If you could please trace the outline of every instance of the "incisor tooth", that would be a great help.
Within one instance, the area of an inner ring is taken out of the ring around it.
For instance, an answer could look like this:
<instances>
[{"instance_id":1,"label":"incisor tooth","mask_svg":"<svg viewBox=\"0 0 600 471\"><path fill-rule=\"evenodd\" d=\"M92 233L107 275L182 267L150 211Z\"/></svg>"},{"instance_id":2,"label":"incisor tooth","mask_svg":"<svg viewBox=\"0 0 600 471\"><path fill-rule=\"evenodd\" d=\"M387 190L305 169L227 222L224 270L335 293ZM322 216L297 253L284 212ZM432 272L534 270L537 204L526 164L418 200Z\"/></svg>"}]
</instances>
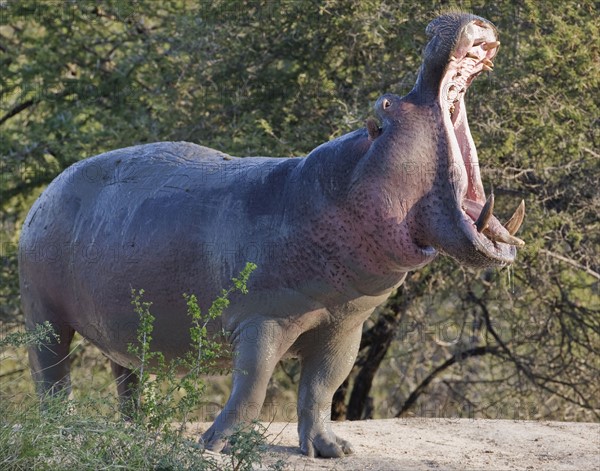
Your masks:
<instances>
[{"instance_id":1,"label":"incisor tooth","mask_svg":"<svg viewBox=\"0 0 600 471\"><path fill-rule=\"evenodd\" d=\"M485 51L487 51L495 48L499 46L501 42L497 41L491 41L493 42L488 42L482 45L482 49Z\"/></svg>"},{"instance_id":2,"label":"incisor tooth","mask_svg":"<svg viewBox=\"0 0 600 471\"><path fill-rule=\"evenodd\" d=\"M504 226L511 235L514 235L519 229L524 219L525 211L525 204L523 199L512 216L504 225Z\"/></svg>"},{"instance_id":3,"label":"incisor tooth","mask_svg":"<svg viewBox=\"0 0 600 471\"><path fill-rule=\"evenodd\" d=\"M478 232L482 232L483 230L487 228L489 221L493 214L494 200L494 195L495 194L491 193L482 209L480 214L475 224Z\"/></svg>"},{"instance_id":4,"label":"incisor tooth","mask_svg":"<svg viewBox=\"0 0 600 471\"><path fill-rule=\"evenodd\" d=\"M494 67L494 65L492 61L486 58L481 62L486 65L492 68Z\"/></svg>"},{"instance_id":5,"label":"incisor tooth","mask_svg":"<svg viewBox=\"0 0 600 471\"><path fill-rule=\"evenodd\" d=\"M524 241L512 235L501 233L495 233L487 230L483 233L491 240L497 242L502 242L507 244L516 246L521 247L525 245Z\"/></svg>"},{"instance_id":6,"label":"incisor tooth","mask_svg":"<svg viewBox=\"0 0 600 471\"><path fill-rule=\"evenodd\" d=\"M479 58L476 54L471 52L467 52L466 57L468 58L479 59Z\"/></svg>"},{"instance_id":7,"label":"incisor tooth","mask_svg":"<svg viewBox=\"0 0 600 471\"><path fill-rule=\"evenodd\" d=\"M483 70L488 71L492 71L493 69L493 68L485 64L483 64L482 67Z\"/></svg>"}]
</instances>

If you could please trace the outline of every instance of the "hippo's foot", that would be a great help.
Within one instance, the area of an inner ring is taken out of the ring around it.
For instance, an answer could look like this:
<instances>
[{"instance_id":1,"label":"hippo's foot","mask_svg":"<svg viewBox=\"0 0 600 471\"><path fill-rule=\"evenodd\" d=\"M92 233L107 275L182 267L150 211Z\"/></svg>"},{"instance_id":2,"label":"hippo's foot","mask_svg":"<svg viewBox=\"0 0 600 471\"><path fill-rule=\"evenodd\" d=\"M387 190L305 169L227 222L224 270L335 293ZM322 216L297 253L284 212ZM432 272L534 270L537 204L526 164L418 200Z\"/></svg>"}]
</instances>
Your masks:
<instances>
[{"instance_id":1,"label":"hippo's foot","mask_svg":"<svg viewBox=\"0 0 600 471\"><path fill-rule=\"evenodd\" d=\"M300 437L300 446L302 453L310 457L336 458L355 453L350 443L334 434L331 430L327 429L309 435Z\"/></svg>"},{"instance_id":2,"label":"hippo's foot","mask_svg":"<svg viewBox=\"0 0 600 471\"><path fill-rule=\"evenodd\" d=\"M224 430L218 430L214 424L205 432L199 441L200 445L206 450L218 453L230 454L233 445L238 437L237 434L241 432L247 432L252 428L252 424L241 423L234 426L229 427Z\"/></svg>"},{"instance_id":3,"label":"hippo's foot","mask_svg":"<svg viewBox=\"0 0 600 471\"><path fill-rule=\"evenodd\" d=\"M215 430L213 426L203 434L200 440L200 444L207 450L215 452L226 452L225 448L228 443L228 436Z\"/></svg>"}]
</instances>

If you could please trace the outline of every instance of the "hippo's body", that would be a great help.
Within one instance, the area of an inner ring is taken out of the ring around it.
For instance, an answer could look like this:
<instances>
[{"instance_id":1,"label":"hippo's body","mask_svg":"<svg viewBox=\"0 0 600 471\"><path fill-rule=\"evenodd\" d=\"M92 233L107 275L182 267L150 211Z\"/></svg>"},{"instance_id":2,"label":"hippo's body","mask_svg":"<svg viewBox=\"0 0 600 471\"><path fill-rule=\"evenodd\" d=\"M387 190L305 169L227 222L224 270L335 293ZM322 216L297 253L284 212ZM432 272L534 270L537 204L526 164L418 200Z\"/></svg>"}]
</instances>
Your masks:
<instances>
[{"instance_id":1,"label":"hippo's body","mask_svg":"<svg viewBox=\"0 0 600 471\"><path fill-rule=\"evenodd\" d=\"M203 437L208 448L219 450L238 422L250 420L260 412L268 381L278 361L286 354L300 357L302 364L298 406L300 445L308 455L339 456L351 452L350 444L334 435L327 423L333 393L349 373L357 353L364 321L402 282L407 272L427 264L441 251L470 266L504 265L513 261L519 240L497 223L486 203L462 101L469 82L495 54L495 29L484 20L470 15L446 15L435 20L451 26L437 29L435 21L429 26L432 37L416 88L404 98L386 94L375 106L383 127L369 126L318 147L305 158L237 158L190 143L157 143L112 151L77 163L54 180L32 208L24 224L20 242L20 269L22 300L28 327L50 320L61 336L60 341L29 352L32 371L40 393L69 391L68 347L75 330L93 342L110 358L122 398L133 392L135 359L126 349L135 338L137 323L130 304L131 289L145 289L156 319L152 347L173 359L189 349L189 319L182 293L195 293L204 311L249 261L258 265L248 284L249 295L233 297L231 307L209 325L209 332L227 331L235 353L233 391L223 411ZM450 54L477 62L469 65L470 78L454 103L440 97L442 85L447 89Z\"/></svg>"}]
</instances>

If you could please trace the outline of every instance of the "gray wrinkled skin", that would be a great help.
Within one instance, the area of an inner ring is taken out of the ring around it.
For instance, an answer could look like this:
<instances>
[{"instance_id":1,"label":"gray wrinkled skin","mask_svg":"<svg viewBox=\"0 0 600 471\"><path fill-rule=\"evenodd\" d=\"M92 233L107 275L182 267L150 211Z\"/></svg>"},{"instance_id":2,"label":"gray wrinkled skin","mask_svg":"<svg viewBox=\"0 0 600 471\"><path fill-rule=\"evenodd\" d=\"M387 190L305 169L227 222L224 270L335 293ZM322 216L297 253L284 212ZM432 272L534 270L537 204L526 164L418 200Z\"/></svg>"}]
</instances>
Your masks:
<instances>
[{"instance_id":1,"label":"gray wrinkled skin","mask_svg":"<svg viewBox=\"0 0 600 471\"><path fill-rule=\"evenodd\" d=\"M304 158L231 157L212 149L185 142L156 143L112 151L78 162L56 178L32 207L22 229L19 254L22 303L28 328L49 320L60 333L60 342L29 350L32 373L40 394L58 394L70 391L68 348L75 330L99 347L110 359L123 402L135 387L135 358L127 352L127 344L135 339L137 324L130 302L131 288L144 289L156 317L153 347L172 359L185 352L189 344L189 321L182 293L196 293L203 312L250 260L259 266L250 278L248 296L235 296L222 317L208 326L212 332L227 331L235 353L233 389L224 409L203 437L207 449L222 450L236 424L256 418L264 401L267 384L278 361L286 355L299 357L302 365L298 405L298 427L302 452L312 456L337 457L353 452L349 443L335 435L328 425L332 396L349 372L356 357L364 321L403 281L407 272L429 263L440 251L471 267L500 266L513 262L515 247L490 241L473 229L474 225L461 208L461 201L480 181L451 173L462 157L442 117L445 111L438 98L441 80L451 54L474 38L473 24L494 40L496 30L485 20L469 15L452 14L438 18L428 28L431 37L416 86L408 96L384 95L374 109L382 125L371 137L363 128L321 145Z\"/></svg>"}]
</instances>

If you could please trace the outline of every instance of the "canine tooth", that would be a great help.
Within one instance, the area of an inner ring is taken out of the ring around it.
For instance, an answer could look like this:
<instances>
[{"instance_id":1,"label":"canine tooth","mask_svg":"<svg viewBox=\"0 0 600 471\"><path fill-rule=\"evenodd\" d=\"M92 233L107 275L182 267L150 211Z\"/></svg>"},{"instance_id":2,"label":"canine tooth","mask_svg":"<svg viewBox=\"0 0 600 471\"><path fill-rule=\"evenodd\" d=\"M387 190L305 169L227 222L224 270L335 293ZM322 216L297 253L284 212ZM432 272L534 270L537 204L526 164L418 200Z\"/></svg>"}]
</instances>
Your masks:
<instances>
[{"instance_id":1,"label":"canine tooth","mask_svg":"<svg viewBox=\"0 0 600 471\"><path fill-rule=\"evenodd\" d=\"M489 221L493 214L494 201L494 197L493 193L491 193L483 207L479 216L475 224L478 232L482 232L483 230L487 228Z\"/></svg>"},{"instance_id":2,"label":"canine tooth","mask_svg":"<svg viewBox=\"0 0 600 471\"><path fill-rule=\"evenodd\" d=\"M497 41L491 41L493 42L488 42L482 45L482 49L485 51L487 51L495 48L499 46L501 42Z\"/></svg>"},{"instance_id":3,"label":"canine tooth","mask_svg":"<svg viewBox=\"0 0 600 471\"><path fill-rule=\"evenodd\" d=\"M523 221L525 213L525 204L523 199L512 216L504 225L504 226L511 235L514 235L519 229Z\"/></svg>"}]
</instances>

